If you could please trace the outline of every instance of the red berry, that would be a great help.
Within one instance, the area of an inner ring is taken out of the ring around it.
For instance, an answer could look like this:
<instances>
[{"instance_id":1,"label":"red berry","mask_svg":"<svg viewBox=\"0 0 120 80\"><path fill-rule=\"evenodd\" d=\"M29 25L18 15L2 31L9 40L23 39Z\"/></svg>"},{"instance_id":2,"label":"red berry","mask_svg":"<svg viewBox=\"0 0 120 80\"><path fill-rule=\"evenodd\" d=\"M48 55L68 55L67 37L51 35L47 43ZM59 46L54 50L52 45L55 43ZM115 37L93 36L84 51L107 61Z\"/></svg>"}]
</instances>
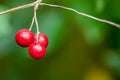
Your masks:
<instances>
[{"instance_id":1,"label":"red berry","mask_svg":"<svg viewBox=\"0 0 120 80\"><path fill-rule=\"evenodd\" d=\"M28 51L31 57L32 57L37 60L38 60L44 57L46 53L46 49L45 46L42 45L38 42L34 42L29 46Z\"/></svg>"},{"instance_id":2,"label":"red berry","mask_svg":"<svg viewBox=\"0 0 120 80\"><path fill-rule=\"evenodd\" d=\"M32 32L26 29L23 29L19 30L16 34L15 39L18 45L22 46L23 47L27 47L34 41L34 37Z\"/></svg>"},{"instance_id":3,"label":"red berry","mask_svg":"<svg viewBox=\"0 0 120 80\"><path fill-rule=\"evenodd\" d=\"M48 38L45 34L41 33L37 34L35 34L34 37L36 42L37 40L37 36L38 34L38 41L40 44L45 46L46 48L48 45Z\"/></svg>"}]
</instances>

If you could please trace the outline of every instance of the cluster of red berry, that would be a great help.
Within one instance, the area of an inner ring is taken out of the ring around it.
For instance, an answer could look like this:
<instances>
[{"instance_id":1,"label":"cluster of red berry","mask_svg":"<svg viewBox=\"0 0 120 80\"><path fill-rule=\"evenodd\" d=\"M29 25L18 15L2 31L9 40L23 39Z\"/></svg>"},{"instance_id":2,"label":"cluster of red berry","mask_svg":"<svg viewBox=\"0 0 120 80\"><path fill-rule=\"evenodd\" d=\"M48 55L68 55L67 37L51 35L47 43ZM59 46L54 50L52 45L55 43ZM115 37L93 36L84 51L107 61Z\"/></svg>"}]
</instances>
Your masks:
<instances>
[{"instance_id":1,"label":"cluster of red berry","mask_svg":"<svg viewBox=\"0 0 120 80\"><path fill-rule=\"evenodd\" d=\"M42 33L39 33L33 34L30 30L26 29L23 29L19 30L16 34L15 39L17 44L22 47L28 47L28 51L31 57L37 60L38 60L44 57L46 53L46 49L48 45L48 39L46 35Z\"/></svg>"}]
</instances>

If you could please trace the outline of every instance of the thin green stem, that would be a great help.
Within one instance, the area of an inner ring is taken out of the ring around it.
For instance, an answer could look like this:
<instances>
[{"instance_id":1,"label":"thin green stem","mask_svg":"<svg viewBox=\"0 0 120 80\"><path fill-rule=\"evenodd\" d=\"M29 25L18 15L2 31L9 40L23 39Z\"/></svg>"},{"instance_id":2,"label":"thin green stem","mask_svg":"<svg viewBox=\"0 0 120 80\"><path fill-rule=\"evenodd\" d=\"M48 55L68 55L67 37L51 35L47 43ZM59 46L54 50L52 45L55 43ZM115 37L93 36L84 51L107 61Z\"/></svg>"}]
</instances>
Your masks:
<instances>
[{"instance_id":1,"label":"thin green stem","mask_svg":"<svg viewBox=\"0 0 120 80\"><path fill-rule=\"evenodd\" d=\"M37 12L38 7L42 0L37 0L35 5L34 8L34 18L36 26L37 34L37 43L38 41L38 34L40 33L39 28L37 17L36 13L37 15L36 10Z\"/></svg>"},{"instance_id":2,"label":"thin green stem","mask_svg":"<svg viewBox=\"0 0 120 80\"><path fill-rule=\"evenodd\" d=\"M36 26L37 32L38 34L39 32L39 27L36 14L36 7L34 7L34 17Z\"/></svg>"},{"instance_id":3,"label":"thin green stem","mask_svg":"<svg viewBox=\"0 0 120 80\"><path fill-rule=\"evenodd\" d=\"M34 16L33 16L31 24L29 29L31 32L35 19L34 21Z\"/></svg>"}]
</instances>

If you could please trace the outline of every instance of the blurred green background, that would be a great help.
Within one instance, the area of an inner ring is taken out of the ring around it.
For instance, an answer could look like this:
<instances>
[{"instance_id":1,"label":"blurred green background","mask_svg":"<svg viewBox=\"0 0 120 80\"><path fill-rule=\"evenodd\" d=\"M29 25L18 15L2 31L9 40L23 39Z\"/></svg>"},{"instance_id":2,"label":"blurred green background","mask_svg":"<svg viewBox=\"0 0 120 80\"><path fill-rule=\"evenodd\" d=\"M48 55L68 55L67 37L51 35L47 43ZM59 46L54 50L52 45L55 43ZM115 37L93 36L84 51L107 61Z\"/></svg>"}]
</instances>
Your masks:
<instances>
[{"instance_id":1,"label":"blurred green background","mask_svg":"<svg viewBox=\"0 0 120 80\"><path fill-rule=\"evenodd\" d=\"M47 49L47 54L45 58L41 60L37 61L31 58L28 53L27 48L22 48L17 45L15 41L15 35L17 31L23 28L29 28L33 15L33 7L21 10L15 12L2 15L0 15L0 80L120 80L120 29L117 28L113 26L103 23L90 19L69 11L62 9L44 6L40 6L37 12L37 15L40 28L40 31L48 36L49 40L49 45ZM87 13L94 16L112 21L120 24L120 0L43 0L43 2L48 3L61 5L74 8L75 9L82 12ZM15 7L25 4L33 2L35 0L0 0L0 11L2 11ZM35 34L36 33L36 29L34 25L34 27L32 30Z\"/></svg>"}]
</instances>

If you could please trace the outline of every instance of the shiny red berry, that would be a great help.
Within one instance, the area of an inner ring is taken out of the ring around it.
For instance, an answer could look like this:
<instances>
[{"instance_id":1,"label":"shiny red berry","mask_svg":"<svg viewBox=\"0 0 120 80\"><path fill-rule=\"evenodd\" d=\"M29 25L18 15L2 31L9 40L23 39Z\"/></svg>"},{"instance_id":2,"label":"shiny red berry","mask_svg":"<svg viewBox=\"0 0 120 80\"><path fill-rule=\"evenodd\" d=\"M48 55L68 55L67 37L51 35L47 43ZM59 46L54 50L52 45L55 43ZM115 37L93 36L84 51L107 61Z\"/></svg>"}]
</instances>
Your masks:
<instances>
[{"instance_id":1,"label":"shiny red berry","mask_svg":"<svg viewBox=\"0 0 120 80\"><path fill-rule=\"evenodd\" d=\"M40 44L45 46L46 48L48 45L48 38L45 34L41 33L37 34L35 34L34 37L36 42L37 40L37 36L38 34L38 41Z\"/></svg>"},{"instance_id":2,"label":"shiny red berry","mask_svg":"<svg viewBox=\"0 0 120 80\"><path fill-rule=\"evenodd\" d=\"M32 32L26 29L23 29L19 30L16 34L15 39L18 45L23 47L27 47L34 41L34 37Z\"/></svg>"},{"instance_id":3,"label":"shiny red berry","mask_svg":"<svg viewBox=\"0 0 120 80\"><path fill-rule=\"evenodd\" d=\"M46 54L46 50L45 46L42 45L38 42L34 42L29 46L28 51L31 57L37 60L42 59Z\"/></svg>"}]
</instances>

